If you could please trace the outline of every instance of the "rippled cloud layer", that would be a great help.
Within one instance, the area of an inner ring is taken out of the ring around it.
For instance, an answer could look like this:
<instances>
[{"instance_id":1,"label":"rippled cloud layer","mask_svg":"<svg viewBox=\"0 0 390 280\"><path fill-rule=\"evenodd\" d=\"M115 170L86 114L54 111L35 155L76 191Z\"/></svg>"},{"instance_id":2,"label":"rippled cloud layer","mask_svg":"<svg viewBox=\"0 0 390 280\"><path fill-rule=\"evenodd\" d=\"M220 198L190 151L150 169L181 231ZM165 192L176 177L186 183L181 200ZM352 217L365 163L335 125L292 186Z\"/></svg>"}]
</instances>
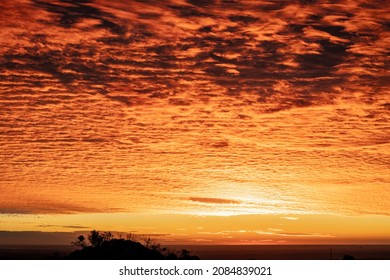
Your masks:
<instances>
[{"instance_id":1,"label":"rippled cloud layer","mask_svg":"<svg viewBox=\"0 0 390 280\"><path fill-rule=\"evenodd\" d=\"M26 214L124 212L141 213L180 213L202 215L275 214L390 214L389 165L390 161L389 92L389 10L383 1L238 1L233 0L197 1L188 0L150 1L61 0L55 1L3 0L0 4L0 165L0 213Z\"/></svg>"}]
</instances>

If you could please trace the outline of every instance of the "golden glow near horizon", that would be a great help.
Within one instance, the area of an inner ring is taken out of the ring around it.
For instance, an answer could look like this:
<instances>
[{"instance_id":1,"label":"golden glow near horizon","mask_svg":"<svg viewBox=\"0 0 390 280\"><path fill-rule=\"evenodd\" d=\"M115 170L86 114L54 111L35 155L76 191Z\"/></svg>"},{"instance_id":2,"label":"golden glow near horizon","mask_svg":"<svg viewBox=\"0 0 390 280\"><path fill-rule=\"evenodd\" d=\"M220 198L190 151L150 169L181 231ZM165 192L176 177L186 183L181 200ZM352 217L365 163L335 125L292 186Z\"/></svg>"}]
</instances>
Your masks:
<instances>
[{"instance_id":1,"label":"golden glow near horizon","mask_svg":"<svg viewBox=\"0 0 390 280\"><path fill-rule=\"evenodd\" d=\"M377 1L267 1L122 1L90 0L86 1L4 0L0 5L0 231L75 231L95 228L116 231L135 231L146 234L154 234L167 243L271 244L276 243L390 243L390 152L388 47L390 43L389 8Z\"/></svg>"}]
</instances>

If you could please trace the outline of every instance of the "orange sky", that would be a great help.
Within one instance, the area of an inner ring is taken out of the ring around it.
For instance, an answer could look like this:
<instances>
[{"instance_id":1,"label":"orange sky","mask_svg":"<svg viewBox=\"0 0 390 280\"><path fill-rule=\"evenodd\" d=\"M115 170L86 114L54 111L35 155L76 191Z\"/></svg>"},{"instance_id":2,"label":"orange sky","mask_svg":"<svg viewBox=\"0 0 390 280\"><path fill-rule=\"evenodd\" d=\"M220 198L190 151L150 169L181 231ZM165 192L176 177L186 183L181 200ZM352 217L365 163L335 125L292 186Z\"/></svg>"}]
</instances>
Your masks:
<instances>
[{"instance_id":1,"label":"orange sky","mask_svg":"<svg viewBox=\"0 0 390 280\"><path fill-rule=\"evenodd\" d=\"M0 4L0 154L0 244L10 242L10 236L43 232L70 232L94 229L151 234L166 243L207 244L356 243L390 243L390 172L389 79L390 12L383 1L222 1L171 0L167 1L67 0L2 0Z\"/></svg>"}]
</instances>

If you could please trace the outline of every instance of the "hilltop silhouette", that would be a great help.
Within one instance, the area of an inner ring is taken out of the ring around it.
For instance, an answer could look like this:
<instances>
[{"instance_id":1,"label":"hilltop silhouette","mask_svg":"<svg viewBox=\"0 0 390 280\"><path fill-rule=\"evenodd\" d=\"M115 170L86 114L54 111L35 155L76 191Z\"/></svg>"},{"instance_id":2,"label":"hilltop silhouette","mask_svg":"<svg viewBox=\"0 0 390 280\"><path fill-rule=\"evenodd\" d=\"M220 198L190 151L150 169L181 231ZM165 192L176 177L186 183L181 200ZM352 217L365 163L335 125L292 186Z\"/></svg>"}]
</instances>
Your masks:
<instances>
[{"instance_id":1,"label":"hilltop silhouette","mask_svg":"<svg viewBox=\"0 0 390 280\"><path fill-rule=\"evenodd\" d=\"M127 235L126 239L122 238L116 238L109 232L101 232L94 230L89 233L86 238L81 234L72 244L82 248L73 252L68 255L68 259L79 260L152 260L177 259L190 260L199 259L197 256L191 255L189 251L184 249L180 251L173 251L161 246L150 238L134 235Z\"/></svg>"}]
</instances>

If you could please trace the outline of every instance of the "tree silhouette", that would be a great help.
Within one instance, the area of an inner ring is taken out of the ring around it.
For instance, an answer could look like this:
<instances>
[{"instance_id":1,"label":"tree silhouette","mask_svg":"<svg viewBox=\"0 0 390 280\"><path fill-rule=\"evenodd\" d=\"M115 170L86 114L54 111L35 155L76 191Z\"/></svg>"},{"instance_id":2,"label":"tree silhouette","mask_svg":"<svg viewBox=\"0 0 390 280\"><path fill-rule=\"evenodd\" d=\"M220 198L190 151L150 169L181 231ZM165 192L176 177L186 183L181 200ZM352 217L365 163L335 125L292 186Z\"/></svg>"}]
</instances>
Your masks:
<instances>
[{"instance_id":1,"label":"tree silhouette","mask_svg":"<svg viewBox=\"0 0 390 280\"><path fill-rule=\"evenodd\" d=\"M92 247L97 247L101 246L104 242L107 242L113 239L113 234L112 236L111 232L103 232L101 233L95 230L92 230L88 236L88 239Z\"/></svg>"},{"instance_id":2,"label":"tree silhouette","mask_svg":"<svg viewBox=\"0 0 390 280\"><path fill-rule=\"evenodd\" d=\"M132 260L138 259L143 260L151 259L152 260L175 259L199 259L197 256L191 255L188 250L184 250L177 252L170 250L165 247L161 247L161 245L149 237L140 235L129 234L125 240L120 236L119 238L115 238L111 232L101 232L93 230L87 235L87 239L82 235L78 236L76 240L72 242L72 244L81 247L81 250L77 250L69 254L68 259L80 259L121 260L127 259Z\"/></svg>"},{"instance_id":3,"label":"tree silhouette","mask_svg":"<svg viewBox=\"0 0 390 280\"><path fill-rule=\"evenodd\" d=\"M79 235L77 239L76 240L71 242L72 245L79 246L83 248L87 247L88 245L86 244L85 237L83 235Z\"/></svg>"}]
</instances>

